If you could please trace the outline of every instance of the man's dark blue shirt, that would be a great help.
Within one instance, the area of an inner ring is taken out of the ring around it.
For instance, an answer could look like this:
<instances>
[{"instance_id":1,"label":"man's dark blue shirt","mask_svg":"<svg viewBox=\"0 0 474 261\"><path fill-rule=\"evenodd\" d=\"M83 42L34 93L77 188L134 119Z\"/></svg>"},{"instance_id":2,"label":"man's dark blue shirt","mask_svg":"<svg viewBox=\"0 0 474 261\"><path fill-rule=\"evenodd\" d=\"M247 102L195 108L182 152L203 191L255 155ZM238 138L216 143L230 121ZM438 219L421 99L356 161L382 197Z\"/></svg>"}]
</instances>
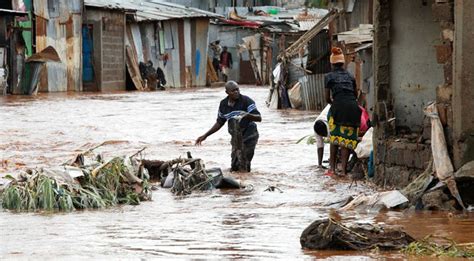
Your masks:
<instances>
[{"instance_id":1,"label":"man's dark blue shirt","mask_svg":"<svg viewBox=\"0 0 474 261\"><path fill-rule=\"evenodd\" d=\"M229 106L229 98L227 97L220 102L217 120L222 126L227 121L240 114L241 111L244 111L248 113L261 115L257 108L255 102L247 96L241 94L238 99L233 106ZM253 134L257 133L257 127L256 123L245 118L243 118L240 123L240 127L243 132L243 136L244 140L249 137ZM229 133L232 134L231 131L232 131L229 127Z\"/></svg>"}]
</instances>

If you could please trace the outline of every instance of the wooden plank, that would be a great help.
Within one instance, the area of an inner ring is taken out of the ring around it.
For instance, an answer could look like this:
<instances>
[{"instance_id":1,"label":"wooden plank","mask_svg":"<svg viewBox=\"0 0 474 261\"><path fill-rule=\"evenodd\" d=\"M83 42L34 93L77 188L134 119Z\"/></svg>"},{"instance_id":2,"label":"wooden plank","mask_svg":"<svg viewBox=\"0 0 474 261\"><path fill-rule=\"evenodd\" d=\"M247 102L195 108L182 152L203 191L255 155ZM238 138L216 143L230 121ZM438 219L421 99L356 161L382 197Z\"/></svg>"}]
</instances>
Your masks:
<instances>
[{"instance_id":1,"label":"wooden plank","mask_svg":"<svg viewBox=\"0 0 474 261\"><path fill-rule=\"evenodd\" d=\"M211 58L207 57L207 74L208 80L210 83L217 82L219 80L216 72L212 64Z\"/></svg>"},{"instance_id":2,"label":"wooden plank","mask_svg":"<svg viewBox=\"0 0 474 261\"><path fill-rule=\"evenodd\" d=\"M309 30L299 38L299 39L286 49L283 55L289 58L297 54L301 47L305 45L319 33L326 26L338 16L339 14L337 10L331 10L328 14L321 19L314 27Z\"/></svg>"},{"instance_id":3,"label":"wooden plank","mask_svg":"<svg viewBox=\"0 0 474 261\"><path fill-rule=\"evenodd\" d=\"M131 47L130 46L126 46L126 61L127 69L133 82L136 89L139 90L144 90L144 88L142 84L142 80L138 65L138 62L136 56L133 52Z\"/></svg>"},{"instance_id":4,"label":"wooden plank","mask_svg":"<svg viewBox=\"0 0 474 261\"><path fill-rule=\"evenodd\" d=\"M248 49L250 60L251 66L256 80L256 84L259 85L261 85L261 79L260 74L258 70L258 68L255 57L253 53L252 47L250 41L248 45Z\"/></svg>"}]
</instances>

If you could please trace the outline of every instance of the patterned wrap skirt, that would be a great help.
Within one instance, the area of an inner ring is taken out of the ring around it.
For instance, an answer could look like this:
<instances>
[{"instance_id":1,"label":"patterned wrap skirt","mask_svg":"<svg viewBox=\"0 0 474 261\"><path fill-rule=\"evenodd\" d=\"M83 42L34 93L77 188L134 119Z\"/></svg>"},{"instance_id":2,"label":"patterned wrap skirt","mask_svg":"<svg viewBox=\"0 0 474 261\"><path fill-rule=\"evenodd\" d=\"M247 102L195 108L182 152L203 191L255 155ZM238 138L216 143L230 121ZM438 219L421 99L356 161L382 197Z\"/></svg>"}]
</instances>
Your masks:
<instances>
[{"instance_id":1,"label":"patterned wrap skirt","mask_svg":"<svg viewBox=\"0 0 474 261\"><path fill-rule=\"evenodd\" d=\"M350 149L355 149L358 143L358 135L360 123L361 112L356 102L346 102L348 101L339 103L334 102L328 114L328 122L330 134L329 142L331 144L343 147Z\"/></svg>"}]
</instances>

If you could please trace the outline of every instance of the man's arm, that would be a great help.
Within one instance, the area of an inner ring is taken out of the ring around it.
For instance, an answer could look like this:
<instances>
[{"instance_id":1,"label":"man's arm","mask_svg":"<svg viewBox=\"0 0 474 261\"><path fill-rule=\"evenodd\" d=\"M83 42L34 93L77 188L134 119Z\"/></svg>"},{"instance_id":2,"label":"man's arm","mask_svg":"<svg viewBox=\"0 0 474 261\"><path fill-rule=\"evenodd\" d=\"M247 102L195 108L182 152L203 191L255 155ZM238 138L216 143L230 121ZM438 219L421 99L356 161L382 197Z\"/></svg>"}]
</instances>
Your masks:
<instances>
[{"instance_id":1,"label":"man's arm","mask_svg":"<svg viewBox=\"0 0 474 261\"><path fill-rule=\"evenodd\" d=\"M197 138L195 142L195 145L201 145L202 141L203 141L209 136L218 131L224 124L223 124L218 121L216 121L214 125L203 135Z\"/></svg>"},{"instance_id":2,"label":"man's arm","mask_svg":"<svg viewBox=\"0 0 474 261\"><path fill-rule=\"evenodd\" d=\"M244 117L251 121L257 122L261 122L262 120L261 115L259 114L253 114L249 113Z\"/></svg>"},{"instance_id":3,"label":"man's arm","mask_svg":"<svg viewBox=\"0 0 474 261\"><path fill-rule=\"evenodd\" d=\"M250 98L248 98L247 105L248 103L247 110L247 111L243 117L247 118L249 121L260 122L262 121L261 115L256 106L255 102Z\"/></svg>"}]
</instances>

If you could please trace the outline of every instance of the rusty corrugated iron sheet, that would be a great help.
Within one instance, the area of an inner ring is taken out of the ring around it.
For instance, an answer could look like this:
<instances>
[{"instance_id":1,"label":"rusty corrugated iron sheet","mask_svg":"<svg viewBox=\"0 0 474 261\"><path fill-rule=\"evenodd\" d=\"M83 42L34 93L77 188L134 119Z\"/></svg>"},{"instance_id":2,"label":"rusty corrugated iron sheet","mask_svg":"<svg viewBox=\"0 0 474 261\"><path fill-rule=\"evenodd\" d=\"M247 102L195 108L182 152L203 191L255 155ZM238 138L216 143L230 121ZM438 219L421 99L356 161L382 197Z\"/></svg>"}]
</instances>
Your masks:
<instances>
[{"instance_id":1,"label":"rusty corrugated iron sheet","mask_svg":"<svg viewBox=\"0 0 474 261\"><path fill-rule=\"evenodd\" d=\"M195 42L195 46L192 59L194 60L192 71L195 79L193 83L194 86L206 86L207 62L208 47L209 43L208 40L209 24L209 20L205 18L198 18L194 19L195 27L191 27L191 36L195 36L195 39L190 38ZM193 29L196 31L193 33ZM184 52L184 50L181 51Z\"/></svg>"},{"instance_id":2,"label":"rusty corrugated iron sheet","mask_svg":"<svg viewBox=\"0 0 474 261\"><path fill-rule=\"evenodd\" d=\"M325 74L314 74L312 75L308 75L300 78L299 80L301 84L301 94L303 105L303 109L308 110L322 110L326 104L325 97L324 78Z\"/></svg>"},{"instance_id":3,"label":"rusty corrugated iron sheet","mask_svg":"<svg viewBox=\"0 0 474 261\"><path fill-rule=\"evenodd\" d=\"M82 63L82 38L80 37L82 33L82 15L78 14L71 14L70 17L71 18L66 24L66 38L67 48L66 52L67 70L67 91L82 91L82 69L81 71Z\"/></svg>"},{"instance_id":4,"label":"rusty corrugated iron sheet","mask_svg":"<svg viewBox=\"0 0 474 261\"><path fill-rule=\"evenodd\" d=\"M47 62L45 67L47 71L40 77L45 78L40 81L42 84L47 83L48 86L42 86L41 90L47 90L51 92L58 91L65 91L69 90L82 91L81 72L81 64L82 48L81 39L82 17L82 0L60 0L56 1L36 0L32 3L34 3L36 19L36 52L40 52L48 46L52 46L57 53L61 61L60 63L55 63Z\"/></svg>"},{"instance_id":5,"label":"rusty corrugated iron sheet","mask_svg":"<svg viewBox=\"0 0 474 261\"><path fill-rule=\"evenodd\" d=\"M68 0L67 3L69 7L69 12L73 14L82 14L83 6L83 4L84 0Z\"/></svg>"},{"instance_id":6,"label":"rusty corrugated iron sheet","mask_svg":"<svg viewBox=\"0 0 474 261\"><path fill-rule=\"evenodd\" d=\"M373 14L371 0L360 0L356 1L353 9L351 14L350 15L350 29L357 28L361 24L372 24L373 18Z\"/></svg>"},{"instance_id":7,"label":"rusty corrugated iron sheet","mask_svg":"<svg viewBox=\"0 0 474 261\"><path fill-rule=\"evenodd\" d=\"M305 57L299 58L299 57L291 59L290 63L288 67L288 84L292 85L296 82L307 73L304 68L306 68L307 58L307 56L303 56Z\"/></svg>"},{"instance_id":8,"label":"rusty corrugated iron sheet","mask_svg":"<svg viewBox=\"0 0 474 261\"><path fill-rule=\"evenodd\" d=\"M33 0L34 14L38 17L40 17L46 19L50 19L48 3L50 1L46 0L35 0L34 2Z\"/></svg>"},{"instance_id":9,"label":"rusty corrugated iron sheet","mask_svg":"<svg viewBox=\"0 0 474 261\"><path fill-rule=\"evenodd\" d=\"M329 61L331 45L328 30L324 30L319 33L309 42L308 47L309 58L307 64L306 68L312 72L312 74L318 74L330 72L331 68L330 61Z\"/></svg>"}]
</instances>

